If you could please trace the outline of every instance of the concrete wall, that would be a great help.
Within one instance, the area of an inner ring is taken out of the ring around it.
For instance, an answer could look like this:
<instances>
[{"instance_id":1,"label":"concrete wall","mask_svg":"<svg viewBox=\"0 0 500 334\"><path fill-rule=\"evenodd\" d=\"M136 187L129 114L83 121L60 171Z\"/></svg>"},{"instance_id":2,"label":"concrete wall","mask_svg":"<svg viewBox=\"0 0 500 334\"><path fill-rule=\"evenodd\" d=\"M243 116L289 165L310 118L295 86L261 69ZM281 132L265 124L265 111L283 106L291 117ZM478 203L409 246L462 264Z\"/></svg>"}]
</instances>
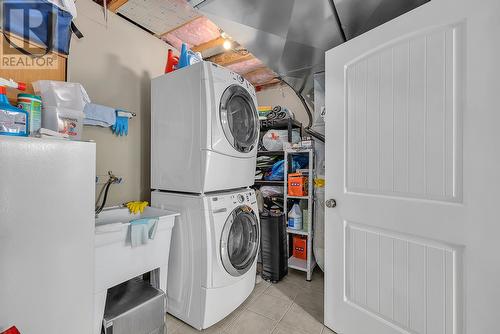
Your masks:
<instances>
[{"instance_id":1,"label":"concrete wall","mask_svg":"<svg viewBox=\"0 0 500 334\"><path fill-rule=\"evenodd\" d=\"M300 100L291 88L287 86L283 85L284 86L277 86L270 88L264 90L257 93L258 102L260 106L273 106L280 105L287 108L294 113L295 116L298 121L301 122L304 127L308 125L308 117L306 112Z\"/></svg>"},{"instance_id":2,"label":"concrete wall","mask_svg":"<svg viewBox=\"0 0 500 334\"><path fill-rule=\"evenodd\" d=\"M110 129L86 126L83 133L84 139L96 141L97 146L97 175L106 175L108 170L114 171L115 175L124 177L124 183L112 186L107 205L116 205L132 200L149 199L150 185L150 79L163 74L168 45L164 42L110 12L107 23L104 19L102 7L90 0L77 0L78 16L75 22L85 36L81 41L73 37L68 64L68 80L82 83L93 102L134 112L138 115L129 122L129 137L115 137ZM97 192L102 187L98 185Z\"/></svg>"}]
</instances>

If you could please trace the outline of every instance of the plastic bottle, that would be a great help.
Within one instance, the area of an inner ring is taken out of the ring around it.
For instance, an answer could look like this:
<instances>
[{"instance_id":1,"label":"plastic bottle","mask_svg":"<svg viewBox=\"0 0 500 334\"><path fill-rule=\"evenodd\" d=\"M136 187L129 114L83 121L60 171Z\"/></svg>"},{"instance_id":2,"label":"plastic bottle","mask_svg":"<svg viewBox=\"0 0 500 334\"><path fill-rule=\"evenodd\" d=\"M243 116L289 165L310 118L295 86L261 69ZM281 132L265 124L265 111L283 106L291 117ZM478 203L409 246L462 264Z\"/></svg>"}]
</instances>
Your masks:
<instances>
[{"instance_id":1,"label":"plastic bottle","mask_svg":"<svg viewBox=\"0 0 500 334\"><path fill-rule=\"evenodd\" d=\"M175 70L175 66L178 65L179 61L179 57L175 56L174 57L173 50L169 48L168 53L167 60L167 64L165 69L165 73L169 73Z\"/></svg>"},{"instance_id":2,"label":"plastic bottle","mask_svg":"<svg viewBox=\"0 0 500 334\"><path fill-rule=\"evenodd\" d=\"M42 106L42 101L40 96L30 94L26 94L18 94L18 103L17 107L29 113L29 134L33 135L38 132L41 127L42 118L41 113Z\"/></svg>"},{"instance_id":3,"label":"plastic bottle","mask_svg":"<svg viewBox=\"0 0 500 334\"><path fill-rule=\"evenodd\" d=\"M179 60L177 67L177 69L180 69L189 66L189 59L187 45L188 44L182 43Z\"/></svg>"},{"instance_id":4,"label":"plastic bottle","mask_svg":"<svg viewBox=\"0 0 500 334\"><path fill-rule=\"evenodd\" d=\"M288 213L288 227L291 229L297 230L301 230L302 228L302 211L300 207L296 202L292 207L290 211Z\"/></svg>"},{"instance_id":5,"label":"plastic bottle","mask_svg":"<svg viewBox=\"0 0 500 334\"><path fill-rule=\"evenodd\" d=\"M10 104L6 95L6 87L15 88L19 90L25 90L27 86L23 83L17 83L12 80L8 80L0 78L0 135L21 136L28 136L29 132L29 116L27 112L21 109L15 107Z\"/></svg>"}]
</instances>

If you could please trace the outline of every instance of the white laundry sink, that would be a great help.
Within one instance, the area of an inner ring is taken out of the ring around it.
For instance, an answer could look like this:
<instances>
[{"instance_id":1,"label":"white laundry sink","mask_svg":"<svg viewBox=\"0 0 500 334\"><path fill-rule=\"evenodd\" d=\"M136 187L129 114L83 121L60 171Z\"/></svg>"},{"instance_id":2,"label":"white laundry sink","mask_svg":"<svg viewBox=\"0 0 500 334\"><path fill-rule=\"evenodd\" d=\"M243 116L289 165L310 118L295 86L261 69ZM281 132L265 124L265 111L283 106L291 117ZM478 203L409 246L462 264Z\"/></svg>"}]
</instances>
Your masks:
<instances>
[{"instance_id":1,"label":"white laundry sink","mask_svg":"<svg viewBox=\"0 0 500 334\"><path fill-rule=\"evenodd\" d=\"M94 333L99 334L102 322L106 298L107 289L147 272L159 269L158 287L166 292L169 253L171 236L171 232L174 225L175 218L180 213L148 207L140 214L131 214L127 208L117 207L103 210L95 220L95 275L94 280L95 306ZM130 222L137 219L159 217L156 234L153 240L149 240L146 244L131 248L130 231Z\"/></svg>"}]
</instances>

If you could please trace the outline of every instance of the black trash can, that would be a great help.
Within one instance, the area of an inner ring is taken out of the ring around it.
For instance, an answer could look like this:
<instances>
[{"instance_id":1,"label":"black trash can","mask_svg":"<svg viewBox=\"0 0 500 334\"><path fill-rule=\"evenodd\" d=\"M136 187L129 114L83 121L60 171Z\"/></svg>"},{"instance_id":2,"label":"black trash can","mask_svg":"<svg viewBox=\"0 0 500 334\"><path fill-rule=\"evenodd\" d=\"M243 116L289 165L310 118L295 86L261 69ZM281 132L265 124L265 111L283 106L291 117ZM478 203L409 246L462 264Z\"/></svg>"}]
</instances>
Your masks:
<instances>
[{"instance_id":1,"label":"black trash can","mask_svg":"<svg viewBox=\"0 0 500 334\"><path fill-rule=\"evenodd\" d=\"M274 282L278 282L288 273L287 250L287 239L285 215L283 214L276 216L263 214L260 218L261 232L261 249L262 271L261 275L264 280Z\"/></svg>"}]
</instances>

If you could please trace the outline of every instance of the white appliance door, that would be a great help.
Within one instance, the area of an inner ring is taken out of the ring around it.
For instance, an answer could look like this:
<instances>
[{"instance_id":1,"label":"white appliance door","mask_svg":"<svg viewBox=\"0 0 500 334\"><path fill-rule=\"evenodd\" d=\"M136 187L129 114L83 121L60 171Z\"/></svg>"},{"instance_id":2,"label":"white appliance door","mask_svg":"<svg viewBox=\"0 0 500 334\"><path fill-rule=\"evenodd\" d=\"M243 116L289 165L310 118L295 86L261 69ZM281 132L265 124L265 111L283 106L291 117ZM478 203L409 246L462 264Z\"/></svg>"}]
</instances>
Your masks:
<instances>
[{"instance_id":1,"label":"white appliance door","mask_svg":"<svg viewBox=\"0 0 500 334\"><path fill-rule=\"evenodd\" d=\"M233 84L226 89L223 93L220 100L220 120L224 135L228 141L237 152L242 153L249 153L254 149L258 142L259 130L259 124L257 110L253 98L246 89L239 85Z\"/></svg>"},{"instance_id":2,"label":"white appliance door","mask_svg":"<svg viewBox=\"0 0 500 334\"><path fill-rule=\"evenodd\" d=\"M85 334L92 333L94 296L94 208L95 186L95 144L91 143L62 141L54 139L16 138L1 136L0 141L0 332L15 324L22 334L49 333L64 333Z\"/></svg>"},{"instance_id":3,"label":"white appliance door","mask_svg":"<svg viewBox=\"0 0 500 334\"><path fill-rule=\"evenodd\" d=\"M231 275L235 277L242 276L251 269L257 256L260 241L259 236L259 226L258 219L255 213L249 206L241 205L232 211L225 223L221 233L220 250L220 254L224 268Z\"/></svg>"},{"instance_id":4,"label":"white appliance door","mask_svg":"<svg viewBox=\"0 0 500 334\"><path fill-rule=\"evenodd\" d=\"M406 14L327 52L326 57L326 188L325 253L325 324L339 334L384 334L407 333L421 334L498 333L498 311L500 307L500 286L498 202L500 159L498 148L500 116L498 109L500 58L500 1L434 0Z\"/></svg>"}]
</instances>

